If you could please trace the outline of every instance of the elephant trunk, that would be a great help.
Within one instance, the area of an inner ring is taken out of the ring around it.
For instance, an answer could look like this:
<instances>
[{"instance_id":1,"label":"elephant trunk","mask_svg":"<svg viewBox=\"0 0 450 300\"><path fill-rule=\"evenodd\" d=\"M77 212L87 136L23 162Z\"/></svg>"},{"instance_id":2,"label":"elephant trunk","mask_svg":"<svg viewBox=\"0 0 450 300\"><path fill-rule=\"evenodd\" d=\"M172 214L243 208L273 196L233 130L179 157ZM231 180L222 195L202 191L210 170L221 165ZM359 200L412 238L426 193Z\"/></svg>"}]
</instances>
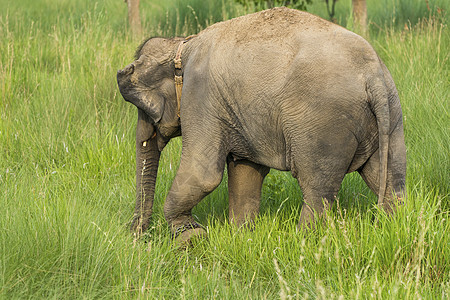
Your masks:
<instances>
[{"instance_id":1,"label":"elephant trunk","mask_svg":"<svg viewBox=\"0 0 450 300\"><path fill-rule=\"evenodd\" d=\"M152 213L156 181L160 155L160 151L158 149L157 139L154 135L154 127L147 123L142 124L142 119L138 119L138 124L136 138L136 200L135 211L131 227L131 231L139 235L148 229L150 218ZM141 134L143 130L145 134Z\"/></svg>"}]
</instances>

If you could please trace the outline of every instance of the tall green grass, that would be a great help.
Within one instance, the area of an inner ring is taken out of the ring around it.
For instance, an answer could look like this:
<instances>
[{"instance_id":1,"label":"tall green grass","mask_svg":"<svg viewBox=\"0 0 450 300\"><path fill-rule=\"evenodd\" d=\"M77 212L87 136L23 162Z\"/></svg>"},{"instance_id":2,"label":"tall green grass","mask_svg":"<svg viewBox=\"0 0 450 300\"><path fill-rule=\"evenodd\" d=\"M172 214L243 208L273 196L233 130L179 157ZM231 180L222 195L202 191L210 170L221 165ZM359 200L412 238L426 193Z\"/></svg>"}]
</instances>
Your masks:
<instances>
[{"instance_id":1,"label":"tall green grass","mask_svg":"<svg viewBox=\"0 0 450 300\"><path fill-rule=\"evenodd\" d=\"M391 28L402 29L406 26L413 25L424 19L428 18L431 16L442 18L446 18L448 14L448 4L446 0L379 0L375 1L366 1L367 7L367 16L369 29L374 32L378 32L388 26ZM352 0L339 0L336 4L336 13L335 18L338 23L348 28L353 28L352 11ZM329 18L326 8L325 1L315 0L312 5L307 6L309 12L316 14L328 20Z\"/></svg>"},{"instance_id":2,"label":"tall green grass","mask_svg":"<svg viewBox=\"0 0 450 300\"><path fill-rule=\"evenodd\" d=\"M177 35L185 36L193 34L216 22L232 18L238 15L254 12L255 7L245 7L239 4L234 0L188 0L155 0L141 2L141 12L148 34L153 35L173 36ZM368 25L371 32L379 32L387 26L391 28L402 29L406 26L411 26L431 16L446 19L448 15L448 5L446 0L379 0L375 1L367 1L368 19ZM351 0L339 0L336 5L336 11L335 20L341 25L349 28L353 27ZM329 20L325 0L315 0L306 7L308 11Z\"/></svg>"},{"instance_id":3,"label":"tall green grass","mask_svg":"<svg viewBox=\"0 0 450 300\"><path fill-rule=\"evenodd\" d=\"M159 298L229 298L327 298L364 299L368 298L447 299L450 293L449 156L449 34L445 18L433 16L405 28L389 21L390 15L376 16L388 20L370 39L395 79L403 106L408 162L407 178L408 204L390 219L375 208L376 199L357 174L347 175L339 195L339 202L314 233L295 232L301 204L301 192L289 173L272 171L265 180L260 214L253 231L238 230L227 223L227 193L225 183L194 209L195 218L207 227L208 238L197 241L188 251L173 247L162 212L162 205L178 166L181 140L173 140L162 154L151 228L143 240L135 241L127 230L134 206L134 135L136 120L136 109L123 101L116 86L115 72L132 60L134 48L141 42L128 34L125 5L120 1L1 1L0 19L0 298ZM225 0L221 2L206 1L212 8L203 12L191 2L199 22L172 13L182 9L182 2L145 2L144 23L149 34L190 34L210 23L243 12Z\"/></svg>"}]
</instances>

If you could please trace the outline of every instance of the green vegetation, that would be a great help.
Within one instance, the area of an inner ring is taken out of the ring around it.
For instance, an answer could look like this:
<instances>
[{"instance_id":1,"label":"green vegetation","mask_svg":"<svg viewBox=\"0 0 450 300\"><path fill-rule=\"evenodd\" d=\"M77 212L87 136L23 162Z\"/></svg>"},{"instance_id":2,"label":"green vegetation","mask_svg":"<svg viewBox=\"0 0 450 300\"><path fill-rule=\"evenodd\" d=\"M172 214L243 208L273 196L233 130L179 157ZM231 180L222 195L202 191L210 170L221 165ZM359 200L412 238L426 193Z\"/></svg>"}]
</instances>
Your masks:
<instances>
[{"instance_id":1,"label":"green vegetation","mask_svg":"<svg viewBox=\"0 0 450 300\"><path fill-rule=\"evenodd\" d=\"M265 182L260 216L253 231L238 230L227 223L227 192L224 183L194 209L194 216L208 228L208 238L196 242L192 248L184 251L173 247L162 213L162 206L179 162L180 139L172 141L162 155L151 229L143 241L134 241L127 229L134 208L134 136L137 110L122 100L115 82L115 71L129 63L138 44L127 31L126 5L120 0L91 1L83 0L30 0L12 1L0 0L0 170L0 299L35 298L116 298L249 299L280 298L405 299L448 299L450 295L450 196L449 46L450 38L445 14L450 8L444 1L428 1L431 7L429 12L424 1L414 0L415 5L405 6L405 1L369 1L369 18L379 26L373 26L370 40L392 73L398 88L403 107L408 160L407 185L409 203L390 219L375 208L376 199L357 174L350 174L344 180L338 204L316 231L308 234L295 232L301 203L301 192L289 173L271 171ZM232 1L190 1L190 8L180 0L167 1L141 1L145 27L148 33L161 35L190 34L214 22L246 12ZM338 19L345 25L350 19L349 0L338 2ZM325 6L315 0L309 11L327 16ZM393 10L391 3L404 3Z\"/></svg>"},{"instance_id":2,"label":"green vegetation","mask_svg":"<svg viewBox=\"0 0 450 300\"><path fill-rule=\"evenodd\" d=\"M283 6L288 6L286 7L302 10L306 10L307 8L307 4L311 4L313 0L290 0L284 1L286 0L235 0L235 2L239 3L245 6L246 7L253 7L257 10L269 9L274 7Z\"/></svg>"}]
</instances>

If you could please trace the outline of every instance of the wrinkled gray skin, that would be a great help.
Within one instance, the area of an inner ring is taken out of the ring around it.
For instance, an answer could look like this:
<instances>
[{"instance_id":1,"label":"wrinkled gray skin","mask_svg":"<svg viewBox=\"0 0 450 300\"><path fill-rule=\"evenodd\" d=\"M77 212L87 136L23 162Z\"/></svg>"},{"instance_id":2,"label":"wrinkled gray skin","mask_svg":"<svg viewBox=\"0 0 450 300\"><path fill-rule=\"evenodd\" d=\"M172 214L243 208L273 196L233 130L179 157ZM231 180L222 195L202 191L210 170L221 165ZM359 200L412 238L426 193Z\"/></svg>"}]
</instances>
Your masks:
<instances>
[{"instance_id":1,"label":"wrinkled gray skin","mask_svg":"<svg viewBox=\"0 0 450 300\"><path fill-rule=\"evenodd\" d=\"M231 221L239 225L246 220L252 220L258 212L262 182L269 169L289 170L298 181L304 196L299 226L314 226L314 213L321 216L333 203L345 174L358 171L368 185L379 197L379 206L391 213L405 196L406 155L400 101L391 75L368 42L348 30L307 13L283 8L278 8L237 18L211 26L186 43L182 53L184 83L181 102L181 121L178 120L173 61L181 39L151 38L138 51L134 62L117 73L120 91L125 99L138 107L138 121L136 138L137 158L137 198L133 229L139 233L147 228L152 206L159 154L170 138L180 135L180 122L183 135L181 162L164 207L164 214L173 233L181 232L181 239L187 240L203 230L196 228L191 209L220 184L226 163L228 167Z\"/></svg>"}]
</instances>

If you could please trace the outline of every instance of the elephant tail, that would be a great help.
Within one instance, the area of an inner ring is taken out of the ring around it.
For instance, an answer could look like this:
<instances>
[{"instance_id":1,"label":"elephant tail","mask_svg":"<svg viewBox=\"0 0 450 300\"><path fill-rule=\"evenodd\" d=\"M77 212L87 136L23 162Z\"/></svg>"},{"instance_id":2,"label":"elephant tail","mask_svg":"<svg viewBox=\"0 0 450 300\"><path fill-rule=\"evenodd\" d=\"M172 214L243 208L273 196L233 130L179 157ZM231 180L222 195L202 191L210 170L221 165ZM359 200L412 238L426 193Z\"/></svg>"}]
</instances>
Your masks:
<instances>
[{"instance_id":1,"label":"elephant tail","mask_svg":"<svg viewBox=\"0 0 450 300\"><path fill-rule=\"evenodd\" d=\"M368 81L367 90L368 91L370 108L374 113L376 117L379 137L379 182L378 205L382 205L384 201L384 197L386 190L387 181L388 163L389 136L390 126L390 119L389 100L387 88L384 82L379 76Z\"/></svg>"}]
</instances>

